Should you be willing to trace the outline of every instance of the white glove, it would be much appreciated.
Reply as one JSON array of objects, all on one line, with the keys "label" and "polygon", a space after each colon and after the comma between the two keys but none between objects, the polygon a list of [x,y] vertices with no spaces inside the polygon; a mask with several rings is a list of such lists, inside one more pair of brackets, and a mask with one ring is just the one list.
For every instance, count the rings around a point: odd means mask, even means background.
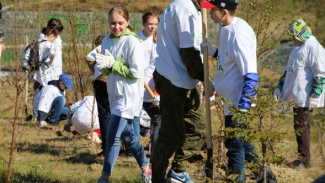
[{"label": "white glove", "polygon": [[205,46],[206,47],[207,45],[208,49],[208,55],[210,56],[214,56],[214,54],[215,54],[217,49],[213,47],[210,43],[206,42],[207,43],[202,43],[201,46],[203,50]]},{"label": "white glove", "polygon": [[281,90],[278,88],[276,88],[273,95],[275,101],[278,102],[278,101],[281,97]]},{"label": "white glove", "polygon": [[65,123],[64,127],[64,131],[70,132],[70,127],[73,125],[66,123]]},{"label": "white glove", "polygon": [[155,95],[154,98],[150,99],[150,101],[151,101],[153,105],[158,106],[159,106],[160,100],[160,96]]},{"label": "white glove", "polygon": [[108,69],[112,68],[113,64],[115,61],[114,57],[111,54],[106,48],[105,51],[105,55],[100,54],[96,53],[96,58],[97,66],[99,69],[100,70],[104,68],[108,68]]},{"label": "white glove", "polygon": [[309,98],[308,105],[309,110],[313,110],[317,108],[318,106],[318,99],[316,98]]},{"label": "white glove", "polygon": [[[208,97],[212,97],[213,96],[215,92],[214,84],[209,78],[209,92],[210,96]],[[204,97],[205,95],[205,91],[203,93]],[[204,82],[203,83],[204,88],[205,90]]]}]

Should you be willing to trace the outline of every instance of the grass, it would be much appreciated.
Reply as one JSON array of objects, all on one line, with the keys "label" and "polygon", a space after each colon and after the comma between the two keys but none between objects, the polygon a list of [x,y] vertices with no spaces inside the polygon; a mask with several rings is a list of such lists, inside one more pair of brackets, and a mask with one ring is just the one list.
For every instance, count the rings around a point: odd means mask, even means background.
[{"label": "grass", "polygon": [[[21,120],[18,124],[18,134],[16,146],[17,150],[14,157],[14,161],[12,178],[12,182],[77,182],[96,182],[96,179],[100,176],[104,159],[103,157],[97,157],[96,153],[101,152],[100,145],[96,144],[92,144],[84,137],[73,138],[72,133],[62,132],[64,121],[62,121],[58,127],[51,127],[43,129],[29,121]],[[321,160],[319,149],[318,138],[315,127],[311,127],[311,138],[312,168],[308,169],[300,168],[296,170],[287,168],[283,165],[270,165],[279,182],[287,183],[288,182],[310,182],[322,175],[325,167]],[[13,120],[13,111],[12,102],[6,97],[1,99],[0,112],[0,154],[6,160],[8,160],[12,120]],[[121,153],[119,157],[112,176],[112,182],[134,182],[138,183],[142,182],[138,176],[141,171],[134,159],[128,159]],[[288,122],[282,130],[290,131],[292,133],[284,140],[278,144],[282,151],[280,155],[284,157],[289,162],[295,159],[297,146],[295,139],[293,127],[291,124],[292,117],[287,117]],[[192,178],[197,182],[203,182],[202,172],[204,160],[192,161],[187,167]],[[217,116],[217,108],[212,111],[212,129],[213,134],[216,138],[220,129],[220,122]],[[0,160],[0,182],[4,182],[6,175],[7,167],[3,160]],[[14,95],[14,87],[7,82],[8,78],[3,85],[10,95]],[[224,182],[224,169],[215,170],[215,176],[219,174],[220,182]],[[214,158],[217,163],[218,160],[218,144],[215,144],[214,151]],[[149,137],[141,138],[142,143],[145,148],[149,141]],[[206,153],[204,150],[199,153],[206,158]],[[222,151],[226,152],[225,147]],[[322,146],[325,147],[324,141]],[[1,92],[4,92],[3,87]]]}]

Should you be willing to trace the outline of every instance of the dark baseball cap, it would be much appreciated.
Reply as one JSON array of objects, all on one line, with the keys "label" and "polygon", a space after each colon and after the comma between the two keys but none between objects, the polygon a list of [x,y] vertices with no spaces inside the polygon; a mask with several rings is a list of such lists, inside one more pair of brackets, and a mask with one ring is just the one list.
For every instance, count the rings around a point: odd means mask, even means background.
[{"label": "dark baseball cap", "polygon": [[215,8],[217,7],[221,9],[234,10],[235,10],[238,4],[238,0],[211,0],[209,1],[201,2],[200,4],[202,8]]}]

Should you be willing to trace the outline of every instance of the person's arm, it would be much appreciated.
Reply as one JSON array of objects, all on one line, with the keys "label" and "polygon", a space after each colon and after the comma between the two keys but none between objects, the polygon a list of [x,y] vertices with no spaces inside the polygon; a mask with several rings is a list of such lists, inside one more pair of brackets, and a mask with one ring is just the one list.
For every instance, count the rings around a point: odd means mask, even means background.
[{"label": "person's arm", "polygon": [[313,98],[318,99],[322,93],[325,82],[325,62],[324,64],[325,58],[325,51],[323,47],[319,44],[318,45],[314,45],[308,49],[310,49],[308,56],[307,62],[307,64],[311,69],[313,73],[314,77],[313,81],[312,90],[310,94],[310,98]]},{"label": "person's arm", "polygon": [[92,59],[86,56],[85,59],[86,63],[88,67],[92,73],[93,75],[95,72],[95,71],[94,67],[96,63],[95,60]]},{"label": "person's arm", "polygon": [[117,74],[123,77],[131,79],[136,79],[138,78],[134,77],[131,71],[128,66],[118,61],[115,61],[112,67],[112,68],[111,72],[115,74]]},{"label": "person's arm", "polygon": [[200,56],[200,51],[193,47],[189,47],[191,48],[180,48],[180,54],[182,59],[186,66],[188,74],[194,79],[197,79],[203,82],[204,80],[204,71],[201,57]]},{"label": "person's arm", "polygon": [[201,19],[198,20],[199,16],[189,15],[189,12],[179,12],[175,16],[175,23],[177,27],[177,31],[179,36],[180,54],[181,58],[185,65],[188,73],[191,78],[201,80],[199,81],[204,81],[204,72],[203,65],[200,52],[201,36],[200,25],[201,27]]},{"label": "person's arm", "polygon": [[276,88],[277,88],[281,89],[279,90],[282,91],[285,79],[287,73],[286,69],[285,71],[281,77],[280,78],[277,85],[276,84]]},{"label": "person's arm", "polygon": [[250,108],[252,99],[248,97],[247,96],[255,97],[256,95],[255,91],[258,87],[259,79],[257,72],[256,49],[256,38],[252,35],[247,35],[250,33],[244,34],[246,33],[241,33],[236,39],[233,46],[234,54],[234,58],[236,61],[238,67],[244,79],[244,82],[241,94],[241,96],[239,100],[238,107],[243,111],[248,111]]},{"label": "person's arm", "polygon": [[88,54],[85,58],[86,63],[89,68],[94,75],[95,71],[94,67],[96,63],[96,58],[95,54],[97,51],[98,48],[100,52],[101,48],[101,46],[99,46],[97,47]]},{"label": "person's arm", "polygon": [[257,89],[258,86],[257,85],[259,81],[259,78],[257,73],[249,73],[245,75],[244,76],[244,86],[243,86],[241,95],[238,106],[239,108],[249,110],[251,105],[251,98],[250,98],[245,95],[252,96],[256,96],[256,94],[254,90]]}]

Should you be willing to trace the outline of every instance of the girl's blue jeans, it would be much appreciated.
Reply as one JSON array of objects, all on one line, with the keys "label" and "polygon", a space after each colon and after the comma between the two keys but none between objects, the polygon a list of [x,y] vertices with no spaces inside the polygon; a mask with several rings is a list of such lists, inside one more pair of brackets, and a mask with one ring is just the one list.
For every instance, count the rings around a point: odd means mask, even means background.
[{"label": "girl's blue jeans", "polygon": [[119,154],[120,148],[120,138],[122,139],[127,147],[132,153],[137,161],[138,164],[141,168],[146,166],[149,163],[146,157],[143,147],[134,131],[133,124],[133,119],[128,119],[117,116],[113,114],[109,122],[106,137],[106,148],[104,164],[103,171],[102,173],[106,175],[111,175]]}]

